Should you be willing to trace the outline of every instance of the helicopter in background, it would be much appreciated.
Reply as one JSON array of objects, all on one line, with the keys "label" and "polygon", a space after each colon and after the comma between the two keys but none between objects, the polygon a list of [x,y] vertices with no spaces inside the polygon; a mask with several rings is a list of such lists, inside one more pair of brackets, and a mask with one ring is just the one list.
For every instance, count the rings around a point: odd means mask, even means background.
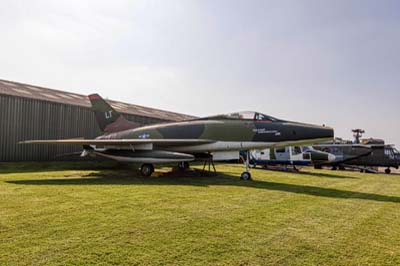
[{"label": "helicopter in background", "polygon": [[362,135],[366,132],[362,129],[352,129],[354,140],[352,141],[347,141],[339,139],[336,139],[332,142],[327,142],[312,146],[318,150],[330,153],[335,155],[336,160],[326,163],[316,164],[314,168],[321,168],[324,166],[331,166],[333,170],[351,168],[360,170],[360,172],[378,172],[373,168],[378,167],[386,167],[385,171],[386,175],[391,173],[391,168],[399,169],[400,163],[400,152],[392,145],[387,145],[384,140],[371,138],[367,139],[362,139]]}]

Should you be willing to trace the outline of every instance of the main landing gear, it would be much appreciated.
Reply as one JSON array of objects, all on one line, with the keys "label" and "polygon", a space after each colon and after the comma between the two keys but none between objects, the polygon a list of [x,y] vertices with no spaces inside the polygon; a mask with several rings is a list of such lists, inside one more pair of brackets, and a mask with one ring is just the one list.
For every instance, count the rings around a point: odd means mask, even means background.
[{"label": "main landing gear", "polygon": [[151,164],[143,164],[140,169],[141,175],[145,177],[147,177],[151,176],[154,171],[154,166]]},{"label": "main landing gear", "polygon": [[242,173],[240,179],[247,181],[248,181],[252,180],[250,172],[250,154],[248,150],[246,153],[246,160],[243,162],[245,163],[246,171]]},{"label": "main landing gear", "polygon": [[[245,172],[242,173],[240,179],[243,180],[248,181],[252,180],[252,178],[250,172],[250,154],[248,150],[246,153],[246,160],[244,160],[245,168],[246,168]],[[142,176],[147,177],[151,176],[154,172],[154,168],[153,164],[146,163],[141,165],[140,172]],[[211,156],[210,158],[204,162],[203,171],[203,175],[204,173],[208,162],[208,169],[210,173],[211,167],[211,165],[216,174],[216,170]],[[180,170],[184,170],[189,168],[189,163],[187,162],[182,162],[177,165]]]},{"label": "main landing gear", "polygon": [[180,162],[178,165],[178,169],[182,171],[189,169],[190,166],[188,162]]},{"label": "main landing gear", "polygon": [[385,173],[388,174],[392,173],[391,172],[391,170],[392,169],[389,168],[385,169]]}]

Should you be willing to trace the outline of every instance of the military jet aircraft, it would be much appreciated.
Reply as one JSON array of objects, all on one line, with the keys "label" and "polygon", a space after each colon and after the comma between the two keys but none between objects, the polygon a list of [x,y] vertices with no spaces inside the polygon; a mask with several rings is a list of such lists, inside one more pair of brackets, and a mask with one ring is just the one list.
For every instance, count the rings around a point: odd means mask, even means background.
[{"label": "military jet aircraft", "polygon": [[254,167],[258,165],[266,167],[271,166],[281,165],[288,166],[293,166],[296,171],[296,166],[307,166],[316,164],[327,163],[335,161],[336,159],[335,155],[328,153],[323,151],[317,150],[310,146],[295,146],[293,147],[288,147],[276,148],[260,150],[252,150],[250,153],[250,160]]},{"label": "military jet aircraft", "polygon": [[[154,171],[154,164],[158,163],[177,162],[188,167],[187,162],[206,157],[212,159],[217,157],[222,160],[227,158],[231,159],[234,152],[239,159],[239,151],[244,150],[261,149],[294,145],[305,145],[333,139],[334,133],[333,129],[329,127],[286,121],[256,112],[240,112],[169,123],[164,123],[147,126],[140,126],[127,120],[97,94],[91,94],[89,98],[99,126],[104,134],[94,139],[30,140],[19,142],[25,144],[75,144],[83,146],[82,156],[93,154],[123,162],[141,163],[141,175],[150,176]],[[249,160],[246,160],[246,169],[240,177],[244,180],[251,180]]]}]

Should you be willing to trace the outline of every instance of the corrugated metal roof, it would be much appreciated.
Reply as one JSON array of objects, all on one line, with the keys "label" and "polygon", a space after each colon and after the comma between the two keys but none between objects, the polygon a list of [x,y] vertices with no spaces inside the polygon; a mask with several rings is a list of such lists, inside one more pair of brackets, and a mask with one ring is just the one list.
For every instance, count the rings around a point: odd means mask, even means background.
[{"label": "corrugated metal roof", "polygon": [[[35,99],[72,105],[90,108],[91,106],[88,97],[84,95],[46,88],[27,84],[0,79],[0,94],[10,95],[19,97]],[[169,121],[180,121],[194,118],[194,116],[187,115],[156,109],[120,102],[110,100],[106,100],[119,112],[146,117],[156,118]]]}]

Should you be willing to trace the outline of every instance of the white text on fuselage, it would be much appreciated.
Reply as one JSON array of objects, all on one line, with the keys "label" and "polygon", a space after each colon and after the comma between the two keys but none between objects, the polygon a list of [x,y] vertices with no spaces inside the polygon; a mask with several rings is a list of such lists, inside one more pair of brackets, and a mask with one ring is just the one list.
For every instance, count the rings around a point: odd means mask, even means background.
[{"label": "white text on fuselage", "polygon": [[137,137],[140,139],[146,139],[150,138],[150,134],[146,133],[142,134]]},{"label": "white text on fuselage", "polygon": [[276,130],[267,130],[264,128],[255,128],[257,129],[253,129],[253,132],[257,134],[274,134],[276,136],[280,136],[281,134],[282,133]]}]

